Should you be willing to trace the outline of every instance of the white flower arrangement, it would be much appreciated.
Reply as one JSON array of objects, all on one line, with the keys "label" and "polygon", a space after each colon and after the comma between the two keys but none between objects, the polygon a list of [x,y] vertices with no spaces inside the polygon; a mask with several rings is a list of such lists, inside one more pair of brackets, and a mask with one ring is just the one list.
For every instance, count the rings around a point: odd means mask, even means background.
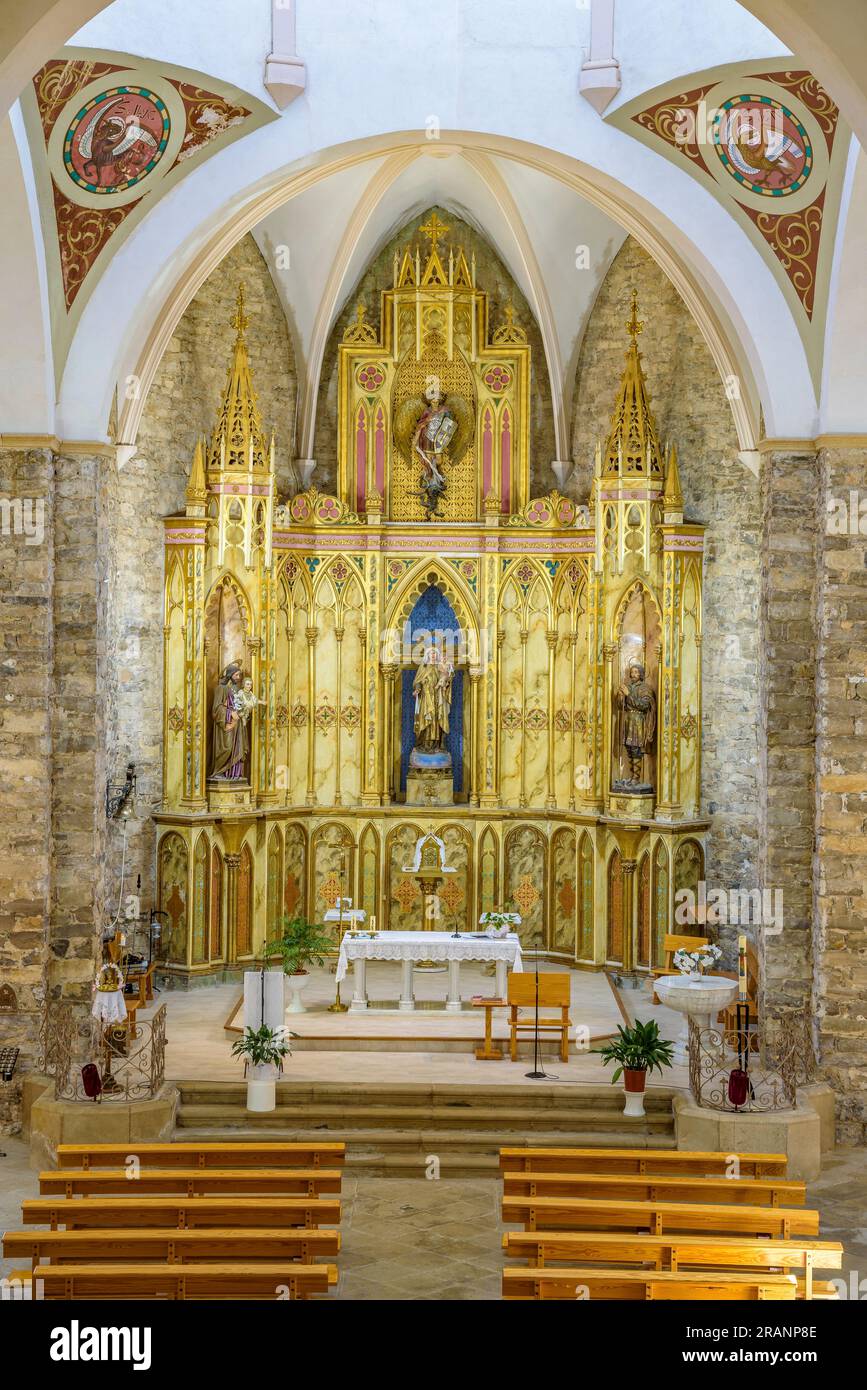
[{"label": "white flower arrangement", "polygon": [[521,922],[520,914],[500,910],[483,912],[480,917],[479,921],[484,930],[484,935],[490,939],[497,939],[507,937]]},{"label": "white flower arrangement", "polygon": [[709,943],[706,947],[692,952],[682,949],[674,953],[673,962],[676,969],[686,975],[700,974],[703,970],[714,965],[723,956],[720,947]]}]

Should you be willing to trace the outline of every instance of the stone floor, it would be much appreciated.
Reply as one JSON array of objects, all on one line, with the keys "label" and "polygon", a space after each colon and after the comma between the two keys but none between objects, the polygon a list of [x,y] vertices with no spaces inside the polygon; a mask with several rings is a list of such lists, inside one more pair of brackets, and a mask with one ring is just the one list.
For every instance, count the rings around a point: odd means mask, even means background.
[{"label": "stone floor", "polygon": [[[335,1298],[350,1301],[484,1301],[499,1299],[502,1263],[499,1182],[494,1179],[391,1179],[359,1175],[346,1175],[343,1191],[343,1248],[339,1258],[340,1281]],[[843,1277],[864,1282],[861,1298],[867,1298],[867,1156],[863,1150],[848,1149],[828,1154],[821,1178],[809,1185],[808,1202],[820,1210],[822,1238],[840,1240],[846,1248]],[[37,1193],[36,1174],[30,1170],[28,1147],[18,1139],[3,1139],[7,1157],[0,1160],[0,1230],[20,1227],[20,1201]],[[9,1272],[10,1263],[0,1261],[0,1276]]]},{"label": "stone floor", "polygon": [[[286,1025],[303,1039],[287,1064],[288,1079],[321,1082],[428,1082],[496,1085],[523,1084],[533,1046],[529,1038],[522,1039],[518,1062],[477,1062],[473,1049],[483,1034],[482,1010],[454,1015],[426,1010],[413,1014],[329,1014],[328,1007],[334,997],[334,976],[327,970],[314,969],[303,995],[309,1010],[301,1015],[286,1015]],[[162,990],[155,1003],[167,1006],[166,1076],[170,1079],[237,1080],[243,1066],[231,1054],[232,1033],[223,1026],[234,1013],[241,989],[237,983],[230,983],[183,991]],[[586,1027],[594,1050],[627,1016],[658,1019],[664,1036],[675,1038],[681,1026],[681,1016],[652,1003],[649,981],[640,989],[614,993],[606,974],[572,971],[572,1025]],[[569,1063],[560,1063],[553,1038],[545,1044],[545,1068],[564,1081],[605,1083],[611,1075],[595,1053],[570,1048]],[[377,980],[383,997],[398,997],[399,969],[385,962],[376,962]],[[417,986],[419,998],[435,998],[445,993],[445,975],[421,976]],[[469,967],[464,981],[465,993],[491,994],[494,981]],[[650,1085],[686,1087],[686,1067],[676,1067],[650,1079]],[[495,1016],[495,1037],[507,1037],[506,1015]],[[150,1010],[137,1016],[145,1022]],[[435,1050],[441,1041],[449,1050]]]}]

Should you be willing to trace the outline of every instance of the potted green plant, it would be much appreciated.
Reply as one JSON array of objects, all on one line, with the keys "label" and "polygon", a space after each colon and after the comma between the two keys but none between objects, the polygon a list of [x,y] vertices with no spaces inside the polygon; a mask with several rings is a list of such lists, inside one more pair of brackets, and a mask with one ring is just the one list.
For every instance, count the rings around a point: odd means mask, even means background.
[{"label": "potted green plant", "polygon": [[278,1073],[282,1072],[284,1057],[291,1054],[283,1027],[274,1030],[264,1023],[258,1028],[246,1027],[243,1036],[235,1040],[232,1046],[232,1055],[244,1057],[247,1080],[247,1110],[255,1112],[267,1112],[276,1109],[276,1082]]},{"label": "potted green plant", "polygon": [[618,1024],[618,1037],[598,1050],[604,1065],[615,1061],[618,1065],[611,1078],[613,1085],[623,1076],[625,1095],[624,1115],[644,1116],[643,1099],[648,1071],[656,1070],[662,1073],[664,1067],[673,1065],[673,1042],[660,1038],[658,1024],[654,1019],[644,1022],[636,1019],[633,1025],[626,1028]]},{"label": "potted green plant", "polygon": [[266,945],[265,954],[267,958],[281,957],[284,971],[293,996],[286,1012],[292,1014],[306,1012],[300,997],[300,992],[309,980],[308,964],[324,965],[324,956],[334,951],[335,941],[318,925],[307,921],[303,917],[285,918],[281,922],[281,935]]}]

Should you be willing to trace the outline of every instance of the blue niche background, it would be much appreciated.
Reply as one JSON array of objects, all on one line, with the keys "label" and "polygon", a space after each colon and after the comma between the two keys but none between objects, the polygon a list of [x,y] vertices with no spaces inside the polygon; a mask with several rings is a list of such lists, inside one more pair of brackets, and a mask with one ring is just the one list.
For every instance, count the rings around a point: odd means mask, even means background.
[{"label": "blue niche background", "polygon": [[[431,640],[438,643],[440,633],[445,636],[447,653],[451,650],[452,660],[458,653],[459,624],[451,604],[439,588],[432,584],[417,600],[410,614],[408,622],[409,636],[413,643],[423,634],[429,634]],[[454,792],[458,794],[463,792],[463,671],[456,668],[453,681],[449,736],[447,742],[452,759]],[[416,670],[414,666],[403,670],[401,674],[401,745],[400,790],[405,793],[409,759],[414,743],[414,701],[412,688]]]}]

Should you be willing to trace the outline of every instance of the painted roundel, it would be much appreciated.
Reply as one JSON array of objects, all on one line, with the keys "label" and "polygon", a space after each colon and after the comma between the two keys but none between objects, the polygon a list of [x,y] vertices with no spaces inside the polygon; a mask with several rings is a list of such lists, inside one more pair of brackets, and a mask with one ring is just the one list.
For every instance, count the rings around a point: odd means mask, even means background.
[{"label": "painted roundel", "polygon": [[372,363],[360,366],[356,374],[356,380],[361,388],[369,392],[375,392],[381,387],[385,380],[385,372],[382,366]]},{"label": "painted roundel", "polygon": [[108,195],[120,193],[144,180],[160,161],[168,144],[171,128],[171,119],[165,102],[148,88],[137,86],[119,86],[100,92],[78,110],[67,128],[63,143],[63,163],[69,178],[87,193]]},{"label": "painted roundel", "polygon": [[723,102],[714,120],[713,129],[714,148],[725,170],[742,187],[759,196],[781,198],[797,192],[806,182],[813,168],[813,151],[809,136],[803,125],[787,107],[767,96],[742,95]]},{"label": "painted roundel", "polygon": [[512,374],[506,366],[502,365],[495,365],[490,368],[485,375],[484,379],[489,388],[493,393],[498,394],[506,389],[511,384]]}]

